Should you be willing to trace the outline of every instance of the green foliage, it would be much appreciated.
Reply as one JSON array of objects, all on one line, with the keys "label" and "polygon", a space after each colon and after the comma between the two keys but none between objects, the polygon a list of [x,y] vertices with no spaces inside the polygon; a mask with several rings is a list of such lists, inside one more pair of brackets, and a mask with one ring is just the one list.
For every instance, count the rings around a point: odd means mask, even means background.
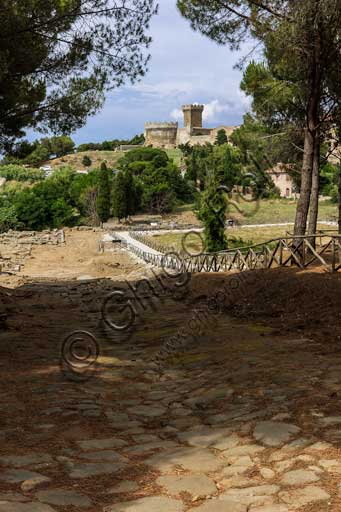
[{"label": "green foliage", "polygon": [[15,207],[12,205],[8,205],[6,206],[1,206],[0,209],[0,232],[4,232],[10,229],[15,229],[18,225],[18,220]]},{"label": "green foliage", "polygon": [[39,143],[48,150],[49,155],[56,155],[56,157],[60,157],[68,154],[74,152],[75,144],[71,138],[71,137],[64,135],[60,136],[56,136],[49,138],[43,138]]},{"label": "green foliage", "polygon": [[25,129],[30,127],[52,132],[68,133],[82,126],[89,115],[93,115],[102,106],[107,92],[127,81],[134,82],[146,72],[148,59],[147,50],[151,39],[146,33],[151,18],[157,11],[153,0],[120,0],[116,2],[109,0],[88,0],[84,2],[76,0],[48,0],[44,1],[27,0],[18,2],[6,2],[0,10],[2,33],[0,44],[0,88],[2,92],[0,109],[1,127],[1,143],[3,147],[15,139],[23,136]]},{"label": "green foliage", "polygon": [[[176,165],[169,159],[166,152],[162,150],[148,147],[129,151],[119,162],[119,166],[124,172],[124,176],[129,176],[129,181],[132,185],[132,189],[131,196],[136,199],[130,201],[131,206],[128,214],[135,213],[140,208],[151,213],[158,213],[160,214],[172,211],[177,201],[188,201],[193,199],[193,189],[186,179],[182,178],[180,171]],[[120,191],[123,187],[121,176],[118,181]],[[120,195],[124,195],[122,191]]]},{"label": "green foliage", "polygon": [[328,163],[321,167],[320,176],[320,189],[322,194],[326,196],[331,196],[333,202],[338,202],[338,178],[340,171],[338,167],[330,163]]},{"label": "green foliage", "polygon": [[112,202],[113,206],[113,215],[119,219],[119,220],[127,218],[129,214],[128,211],[128,203],[129,201],[125,175],[121,170],[116,176],[114,181]]},{"label": "green foliage", "polygon": [[[18,223],[27,229],[31,229],[38,230],[46,228],[58,228],[64,226],[72,226],[78,220],[79,216],[86,216],[88,212],[87,192],[91,189],[95,189],[97,195],[97,189],[100,179],[101,171],[93,171],[86,175],[78,175],[68,167],[64,167],[57,170],[48,178],[34,185],[30,188],[20,190],[6,191],[6,200],[14,206]],[[0,201],[0,208],[6,204],[2,205]]]},{"label": "green foliage", "polygon": [[193,146],[191,146],[189,142],[184,143],[186,144],[180,144],[178,147],[178,149],[182,152],[183,156],[188,157],[192,152]]},{"label": "green foliage", "polygon": [[36,140],[31,144],[26,141],[23,141],[9,148],[5,154],[5,157],[2,163],[23,163],[38,166],[50,159],[52,155],[59,157],[63,156],[73,151],[75,145],[72,139],[68,136],[54,136],[50,138],[46,137],[40,140]]},{"label": "green foliage", "polygon": [[52,202],[51,207],[51,213],[53,221],[53,227],[58,228],[65,226],[71,225],[75,216],[75,212],[73,208],[66,202],[64,198],[61,197]]},{"label": "green foliage", "polygon": [[199,219],[204,223],[204,228],[205,248],[207,252],[217,252],[227,249],[227,240],[225,232],[225,219],[227,208],[227,203],[223,193],[218,190],[219,182],[215,176],[213,176],[210,181],[207,188],[202,194],[200,211],[199,212]]},{"label": "green foliage", "polygon": [[99,181],[97,203],[97,212],[101,222],[106,222],[110,218],[111,204],[111,185],[109,175],[109,171],[105,163],[102,163],[100,168]]},{"label": "green foliage", "polygon": [[213,168],[216,173],[217,179],[224,185],[231,189],[236,185],[240,183],[243,165],[242,164],[242,155],[239,149],[227,143],[214,146],[207,144],[204,146],[194,146],[190,155],[186,160],[187,170],[186,177],[194,183],[199,183],[201,191],[205,189],[206,183],[209,179],[209,174]]},{"label": "green foliage", "polygon": [[139,135],[135,135],[131,140],[121,139],[116,139],[109,141],[104,141],[100,143],[83,143],[77,147],[77,152],[92,151],[115,151],[119,146],[124,145],[135,145],[144,144],[145,141],[144,134]]},{"label": "green foliage", "polygon": [[4,165],[0,166],[0,177],[6,178],[6,180],[12,180],[24,182],[25,181],[30,182],[39,181],[44,179],[44,171],[32,168],[28,168],[18,165],[10,164],[8,165]]},{"label": "green foliage", "polygon": [[49,152],[48,148],[41,144],[38,144],[32,153],[25,158],[24,162],[27,164],[35,166],[39,166],[45,162],[49,159]]},{"label": "green foliage", "polygon": [[82,164],[86,167],[90,167],[92,165],[92,161],[90,157],[87,155],[85,155],[82,160]]},{"label": "green foliage", "polygon": [[223,129],[219,129],[221,130],[218,130],[216,139],[215,144],[218,145],[222,145],[227,143],[228,141],[227,135],[225,130]]},{"label": "green foliage", "polygon": [[27,189],[17,195],[14,200],[14,204],[18,221],[26,228],[36,230],[42,229],[48,225],[48,206],[43,197],[39,196],[32,190]]},{"label": "green foliage", "polygon": [[161,167],[165,165],[170,161],[166,152],[160,149],[147,147],[136,149],[127,152],[125,156],[120,159],[118,163],[119,168],[124,169],[128,167],[130,163],[137,162],[153,162],[157,167]]}]

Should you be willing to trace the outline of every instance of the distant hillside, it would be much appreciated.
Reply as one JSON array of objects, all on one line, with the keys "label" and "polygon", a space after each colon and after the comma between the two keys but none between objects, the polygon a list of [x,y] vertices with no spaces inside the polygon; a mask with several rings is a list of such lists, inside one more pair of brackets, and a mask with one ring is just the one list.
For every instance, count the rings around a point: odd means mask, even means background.
[{"label": "distant hillside", "polygon": [[[69,165],[76,170],[83,170],[85,167],[82,162],[85,155],[91,159],[92,163],[90,169],[98,168],[105,160],[109,167],[115,167],[118,161],[124,154],[124,152],[118,151],[99,151],[88,151],[71,154],[63,157],[51,160],[45,163],[45,165],[51,165],[51,167],[59,167],[65,165]],[[171,149],[169,150],[165,150],[170,158],[173,159],[175,164],[180,165],[181,151],[177,149]]]},{"label": "distant hillside", "polygon": [[45,165],[51,165],[51,167],[59,167],[65,165],[69,165],[77,170],[81,170],[86,169],[82,162],[85,155],[91,159],[92,163],[90,169],[99,167],[104,160],[111,167],[115,167],[118,161],[124,154],[123,152],[105,151],[86,151],[68,155],[48,161]]}]

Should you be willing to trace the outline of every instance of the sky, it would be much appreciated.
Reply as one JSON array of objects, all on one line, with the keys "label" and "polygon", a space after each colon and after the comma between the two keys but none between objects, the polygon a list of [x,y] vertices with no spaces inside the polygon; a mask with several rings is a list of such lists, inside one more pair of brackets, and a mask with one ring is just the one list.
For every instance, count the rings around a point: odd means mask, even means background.
[{"label": "sky", "polygon": [[135,135],[144,132],[144,121],[178,121],[182,127],[181,105],[191,103],[201,103],[205,104],[204,117],[204,126],[213,127],[223,124],[228,125],[237,125],[241,123],[243,115],[249,108],[249,101],[239,89],[242,73],[233,68],[243,54],[231,51],[228,47],[219,46],[199,33],[192,30],[188,21],[181,17],[176,8],[176,0],[159,0],[159,14],[153,18],[150,30],[153,40],[150,50],[151,56],[148,74],[136,85],[126,85],[110,93],[102,110],[96,116],[89,118],[85,126],[71,135],[76,144],[87,142],[98,142],[115,139],[129,139]]}]

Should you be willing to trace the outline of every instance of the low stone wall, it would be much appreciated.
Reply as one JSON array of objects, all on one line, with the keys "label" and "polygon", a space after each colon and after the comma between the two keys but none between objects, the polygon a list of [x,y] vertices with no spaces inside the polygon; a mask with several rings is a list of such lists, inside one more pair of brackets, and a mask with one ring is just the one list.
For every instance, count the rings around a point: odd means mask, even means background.
[{"label": "low stone wall", "polygon": [[63,230],[47,230],[39,232],[37,231],[15,231],[11,230],[0,234],[0,272],[19,272],[24,265],[25,261],[31,254],[32,246],[35,245],[59,245],[65,243],[65,234]]},{"label": "low stone wall", "polygon": [[56,230],[34,231],[17,231],[11,230],[0,234],[0,244],[8,244],[31,245],[57,245],[65,242],[65,234],[63,230]]}]

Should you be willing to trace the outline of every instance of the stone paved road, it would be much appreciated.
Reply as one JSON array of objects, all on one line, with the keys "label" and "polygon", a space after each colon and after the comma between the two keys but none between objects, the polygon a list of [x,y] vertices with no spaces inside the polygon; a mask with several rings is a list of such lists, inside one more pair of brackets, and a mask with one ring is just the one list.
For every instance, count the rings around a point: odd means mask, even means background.
[{"label": "stone paved road", "polygon": [[[98,319],[98,306],[101,296],[111,287],[104,282],[97,288],[88,283],[76,284],[28,286],[18,290],[7,331],[1,334],[0,351],[1,384],[0,389],[1,422],[0,427],[0,512],[51,512],[55,511],[120,512],[308,512],[341,511],[341,380],[341,354],[328,352],[313,340],[275,335],[268,328],[250,323],[238,323],[224,316],[208,318],[205,333],[181,352],[167,358],[160,369],[152,361],[166,338],[189,319],[184,302],[164,302],[157,305],[157,312],[148,311],[130,338],[111,337]],[[94,332],[100,341],[101,349],[98,370],[88,382],[69,381],[59,367],[60,340],[63,335],[80,326]]]}]

